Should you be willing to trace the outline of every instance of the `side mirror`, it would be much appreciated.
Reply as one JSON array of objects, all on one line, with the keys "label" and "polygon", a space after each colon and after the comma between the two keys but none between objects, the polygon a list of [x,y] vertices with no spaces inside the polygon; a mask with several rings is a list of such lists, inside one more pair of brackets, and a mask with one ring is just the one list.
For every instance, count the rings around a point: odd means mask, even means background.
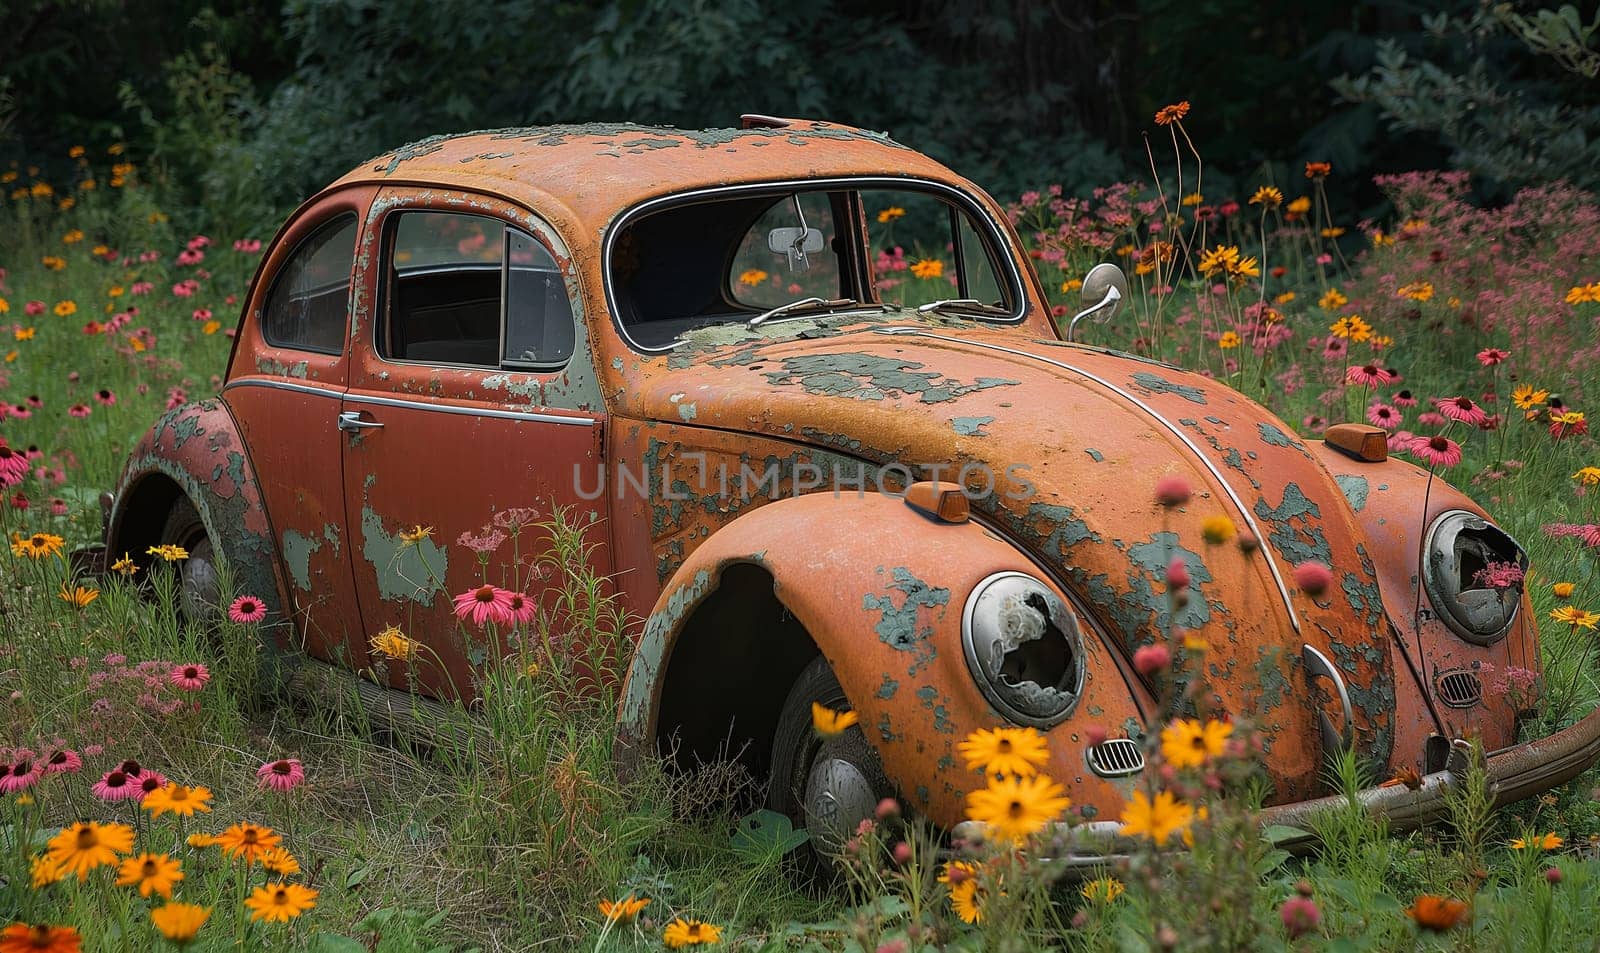
[{"label": "side mirror", "polygon": [[787,257],[791,271],[802,272],[809,270],[808,255],[822,251],[825,243],[821,230],[802,226],[800,227],[779,227],[771,229],[768,234],[768,248],[774,254]]},{"label": "side mirror", "polygon": [[1120,309],[1121,303],[1129,294],[1129,286],[1125,275],[1115,263],[1103,262],[1093,267],[1084,278],[1081,291],[1084,308],[1071,319],[1066,338],[1069,343],[1074,340],[1075,329],[1079,321],[1086,317],[1094,316],[1096,323],[1104,323],[1112,319]]}]

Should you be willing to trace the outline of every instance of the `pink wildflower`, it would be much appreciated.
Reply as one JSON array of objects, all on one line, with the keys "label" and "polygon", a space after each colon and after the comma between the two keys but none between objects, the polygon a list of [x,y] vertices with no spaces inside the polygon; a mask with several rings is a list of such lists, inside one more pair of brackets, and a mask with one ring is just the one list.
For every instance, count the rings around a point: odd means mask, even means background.
[{"label": "pink wildflower", "polygon": [[174,666],[169,674],[169,680],[174,686],[183,691],[190,692],[202,691],[210,677],[209,671],[204,664],[195,663]]},{"label": "pink wildflower", "polygon": [[1400,423],[1403,417],[1394,407],[1380,402],[1368,407],[1367,418],[1372,425],[1393,431]]},{"label": "pink wildflower", "polygon": [[1189,483],[1181,476],[1174,474],[1169,474],[1158,479],[1155,489],[1155,495],[1157,502],[1166,507],[1178,506],[1188,502],[1192,495],[1192,490]]},{"label": "pink wildflower", "polygon": [[30,300],[24,305],[25,314],[29,316],[37,316],[43,314],[46,309],[46,305],[43,301],[35,300]]},{"label": "pink wildflower", "polygon": [[91,790],[94,795],[104,801],[113,802],[138,798],[142,796],[137,780],[120,769],[114,769],[105,773],[103,777],[92,786]]},{"label": "pink wildflower", "polygon": [[1186,588],[1190,585],[1191,581],[1184,559],[1180,557],[1173,557],[1166,570],[1166,582],[1169,590],[1178,590]]},{"label": "pink wildflower", "polygon": [[456,596],[454,600],[454,612],[457,617],[464,620],[469,619],[476,625],[482,625],[488,622],[503,624],[511,620],[509,605],[511,592],[486,584]]},{"label": "pink wildflower", "polygon": [[1290,940],[1296,939],[1316,929],[1321,919],[1320,911],[1315,902],[1309,897],[1296,895],[1285,901],[1279,910],[1281,919]]},{"label": "pink wildflower", "polygon": [[1578,539],[1584,546],[1592,548],[1600,548],[1600,524],[1558,524],[1544,525],[1543,530],[1547,536],[1554,538],[1570,537]]},{"label": "pink wildflower", "polygon": [[1440,434],[1426,438],[1419,438],[1414,441],[1410,449],[1413,454],[1423,461],[1430,467],[1452,467],[1460,462],[1462,454],[1459,444]]},{"label": "pink wildflower", "polygon": [[536,614],[536,607],[531,599],[522,592],[510,592],[508,599],[507,608],[513,624],[524,625],[531,623],[534,619]]},{"label": "pink wildflower", "polygon": [[56,774],[76,773],[82,769],[82,760],[78,753],[70,749],[62,748],[51,754],[42,765],[42,769],[45,773]]},{"label": "pink wildflower", "polygon": [[[9,764],[0,765],[0,794],[7,794],[24,790],[38,781],[42,774],[42,765],[27,756],[18,756]],[[26,752],[19,752],[19,755],[26,755]]]},{"label": "pink wildflower", "polygon": [[1489,367],[1497,365],[1505,361],[1511,354],[1507,351],[1496,348],[1488,348],[1478,352],[1476,356],[1482,366]]},{"label": "pink wildflower", "polygon": [[1498,590],[1506,590],[1516,587],[1520,588],[1525,576],[1524,570],[1515,562],[1491,562],[1475,573],[1473,581],[1478,588],[1490,588]]},{"label": "pink wildflower", "polygon": [[1319,562],[1308,561],[1294,567],[1293,575],[1296,586],[1308,595],[1314,596],[1321,595],[1332,584],[1332,572],[1327,566]]},{"label": "pink wildflower", "polygon": [[1393,404],[1397,407],[1408,408],[1417,406],[1418,401],[1409,389],[1402,389],[1394,394],[1392,398]]},{"label": "pink wildflower", "polygon": [[228,614],[230,621],[239,624],[251,624],[259,622],[266,617],[266,607],[263,601],[257,597],[250,595],[241,595],[230,604]]},{"label": "pink wildflower", "polygon": [[1481,425],[1487,418],[1486,412],[1467,396],[1437,399],[1435,405],[1439,413],[1451,420],[1464,423],[1475,427]]},{"label": "pink wildflower", "polygon": [[1345,379],[1346,383],[1375,388],[1393,381],[1393,373],[1374,363],[1349,367]]},{"label": "pink wildflower", "polygon": [[263,764],[257,772],[259,786],[283,792],[288,792],[299,786],[305,779],[303,767],[297,759],[281,759]]},{"label": "pink wildflower", "polygon": [[1171,652],[1162,645],[1145,645],[1136,650],[1133,661],[1136,669],[1141,675],[1150,676],[1167,668],[1171,661]]}]

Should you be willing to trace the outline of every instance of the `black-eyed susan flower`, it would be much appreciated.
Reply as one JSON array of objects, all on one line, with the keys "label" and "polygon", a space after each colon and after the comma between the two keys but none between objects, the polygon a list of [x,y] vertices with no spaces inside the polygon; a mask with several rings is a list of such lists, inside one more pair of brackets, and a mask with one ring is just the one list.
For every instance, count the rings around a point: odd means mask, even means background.
[{"label": "black-eyed susan flower", "polygon": [[208,813],[212,810],[209,802],[212,796],[208,788],[201,786],[192,787],[178,784],[168,784],[144,796],[140,805],[151,814],[153,820],[168,812],[181,817],[190,817],[198,813]]},{"label": "black-eyed susan flower", "polygon": [[9,925],[0,931],[0,953],[78,953],[81,949],[81,938],[75,927],[60,925],[19,923]]},{"label": "black-eyed susan flower", "polygon": [[1070,804],[1062,786],[1046,776],[1037,774],[1027,777],[991,777],[985,788],[970,792],[967,796],[966,816],[987,826],[998,836],[1017,843],[1041,831],[1064,812]]},{"label": "black-eyed susan flower", "polygon": [[58,597],[80,611],[85,608],[98,597],[100,593],[98,589],[79,585],[69,589],[67,585],[63,582],[58,593]]},{"label": "black-eyed susan flower", "polygon": [[603,915],[608,922],[631,923],[650,902],[650,898],[636,897],[630,894],[624,898],[616,901],[603,900],[598,903],[599,912]]},{"label": "black-eyed susan flower", "polygon": [[14,556],[38,560],[62,554],[64,550],[64,539],[57,535],[45,533],[35,533],[25,536],[20,534],[14,535],[11,547]]},{"label": "black-eyed susan flower", "polygon": [[1080,890],[1080,895],[1091,903],[1100,904],[1109,904],[1114,901],[1125,892],[1125,885],[1114,877],[1102,877],[1086,882]]},{"label": "black-eyed susan flower", "polygon": [[1578,609],[1572,605],[1567,605],[1551,611],[1550,618],[1557,622],[1567,624],[1575,628],[1595,629],[1600,622],[1600,614]]},{"label": "black-eyed susan flower", "polygon": [[283,876],[288,876],[301,872],[301,867],[296,858],[289,852],[282,848],[272,848],[262,853],[260,860],[262,867],[268,871]]},{"label": "black-eyed susan flower", "polygon": [[47,842],[47,857],[65,873],[75,873],[80,881],[86,879],[88,873],[98,867],[115,864],[119,855],[129,853],[133,849],[134,832],[131,827],[118,823],[102,824],[90,821],[70,824]]},{"label": "black-eyed susan flower", "polygon": [[1538,837],[1522,838],[1517,838],[1510,842],[1510,848],[1517,850],[1534,849],[1547,851],[1556,850],[1563,846],[1565,840],[1553,832]]},{"label": "black-eyed susan flower", "polygon": [[1224,722],[1209,720],[1202,722],[1196,719],[1175,719],[1161,731],[1161,748],[1164,759],[1178,769],[1200,767],[1208,760],[1221,754],[1232,731],[1232,726]]},{"label": "black-eyed susan flower", "polygon": [[680,917],[670,922],[663,931],[662,941],[670,950],[691,946],[718,943],[721,939],[721,928],[708,922]]},{"label": "black-eyed susan flower", "polygon": [[823,737],[833,737],[841,734],[858,723],[859,717],[855,711],[838,711],[813,701],[812,708],[812,718],[814,730]]},{"label": "black-eyed susan flower", "polygon": [[1048,747],[1044,736],[1035,729],[1002,727],[995,729],[977,729],[956,747],[966,761],[968,770],[978,770],[997,775],[1032,776],[1048,761]]},{"label": "black-eyed susan flower", "polygon": [[175,884],[184,879],[180,862],[165,854],[146,853],[123,860],[119,868],[115,885],[136,887],[141,896],[146,897],[157,894],[170,901]]},{"label": "black-eyed susan flower", "polygon": [[1121,816],[1121,834],[1128,836],[1140,836],[1147,837],[1159,846],[1164,845],[1175,834],[1183,832],[1195,819],[1194,807],[1176,798],[1171,792],[1161,791],[1152,801],[1143,790],[1137,790],[1125,806]]},{"label": "black-eyed susan flower", "polygon": [[319,892],[298,884],[277,882],[267,884],[256,889],[245,901],[245,906],[251,910],[251,919],[256,921],[273,922],[285,922],[298,917],[314,907]]},{"label": "black-eyed susan flower", "polygon": [[1259,187],[1249,200],[1249,204],[1260,205],[1265,209],[1274,209],[1280,206],[1284,199],[1283,193],[1278,188],[1270,186]]},{"label": "black-eyed susan flower", "polygon": [[189,558],[189,553],[185,548],[174,544],[162,544],[156,546],[152,546],[147,549],[147,554],[159,557],[169,563],[177,562]]},{"label": "black-eyed susan flower", "polygon": [[242,822],[231,826],[215,838],[215,842],[229,857],[241,857],[248,863],[256,863],[266,851],[279,847],[282,839],[272,828],[246,822]]},{"label": "black-eyed susan flower", "polygon": [[369,646],[374,654],[394,661],[405,661],[414,657],[418,649],[418,644],[403,633],[397,626],[389,625],[370,639]]},{"label": "black-eyed susan flower", "polygon": [[186,945],[194,940],[212,912],[211,908],[180,902],[172,902],[151,911],[150,916],[152,923],[165,939],[180,946]]}]

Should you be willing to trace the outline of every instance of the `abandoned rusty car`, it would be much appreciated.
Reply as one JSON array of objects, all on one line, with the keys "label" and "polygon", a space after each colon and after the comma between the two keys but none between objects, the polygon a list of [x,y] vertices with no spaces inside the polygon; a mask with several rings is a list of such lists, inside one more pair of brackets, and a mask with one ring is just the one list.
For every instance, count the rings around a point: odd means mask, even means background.
[{"label": "abandoned rusty car", "polygon": [[[136,446],[109,506],[107,552],[139,554],[158,542],[186,546],[181,591],[192,606],[217,599],[217,568],[267,602],[280,656],[290,665],[372,675],[369,638],[395,624],[431,647],[414,687],[427,696],[469,691],[485,660],[466,651],[450,598],[481,583],[479,562],[453,542],[514,505],[583,513],[597,566],[637,618],[616,731],[623,762],[654,750],[683,761],[736,755],[770,783],[769,804],[835,845],[888,794],[949,829],[981,777],[960,766],[956,746],[973,729],[1016,723],[1048,733],[1050,768],[1092,822],[1076,826],[1085,858],[1115,849],[1115,815],[1144,763],[1144,728],[1158,712],[1159,685],[1132,664],[1137,649],[1181,630],[1204,643],[1207,709],[1249,718],[1264,731],[1269,817],[1290,824],[1330,795],[1323,767],[1333,751],[1351,748],[1377,779],[1414,769],[1422,788],[1374,786],[1362,796],[1399,828],[1436,814],[1476,743],[1502,802],[1572,778],[1600,753],[1600,713],[1550,736],[1519,744],[1515,701],[1484,689],[1484,667],[1539,669],[1538,635],[1527,598],[1475,587],[1477,568],[1526,556],[1470,499],[1395,458],[1371,430],[1350,424],[1311,441],[1217,380],[1068,338],[1001,207],[968,180],[881,135],[831,123],[749,117],[742,129],[686,131],[623,125],[514,129],[422,140],[361,165],[305,203],[280,230],[251,285],[220,395],[169,411]],[[1102,265],[1086,281],[1086,313],[1113,313],[1128,288],[1118,269]],[[810,731],[812,701],[856,712],[858,726],[826,740]],[[1204,546],[1199,526],[1224,516],[1261,547]],[[1194,496],[1170,511],[1151,492],[1161,477],[1181,477]],[[1176,555],[1192,580],[1187,602],[1168,600],[1164,573]],[[1314,561],[1333,570],[1321,594],[1296,587],[1295,567]],[[913,249],[934,250],[939,268],[914,260]],[[401,535],[415,524],[435,529],[419,542]]]}]

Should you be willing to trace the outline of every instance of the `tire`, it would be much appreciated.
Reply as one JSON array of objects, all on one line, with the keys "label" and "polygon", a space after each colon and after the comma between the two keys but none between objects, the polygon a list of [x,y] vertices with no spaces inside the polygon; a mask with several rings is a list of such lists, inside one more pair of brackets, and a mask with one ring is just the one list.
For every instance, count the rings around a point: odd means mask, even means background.
[{"label": "tire", "polygon": [[172,564],[178,578],[179,609],[185,619],[203,624],[221,619],[221,588],[217,569],[218,553],[196,509],[186,497],[179,497],[170,511],[160,537],[161,545],[177,545],[190,553],[188,558]]},{"label": "tire", "polygon": [[851,707],[826,659],[819,655],[799,674],[780,711],[773,742],[767,807],[788,817],[797,829],[805,827],[811,834],[807,847],[814,859],[827,862],[855,832],[860,821],[874,817],[878,801],[894,794],[877,754],[858,725],[832,738],[822,739],[813,729],[812,706],[814,702],[839,711]]}]

